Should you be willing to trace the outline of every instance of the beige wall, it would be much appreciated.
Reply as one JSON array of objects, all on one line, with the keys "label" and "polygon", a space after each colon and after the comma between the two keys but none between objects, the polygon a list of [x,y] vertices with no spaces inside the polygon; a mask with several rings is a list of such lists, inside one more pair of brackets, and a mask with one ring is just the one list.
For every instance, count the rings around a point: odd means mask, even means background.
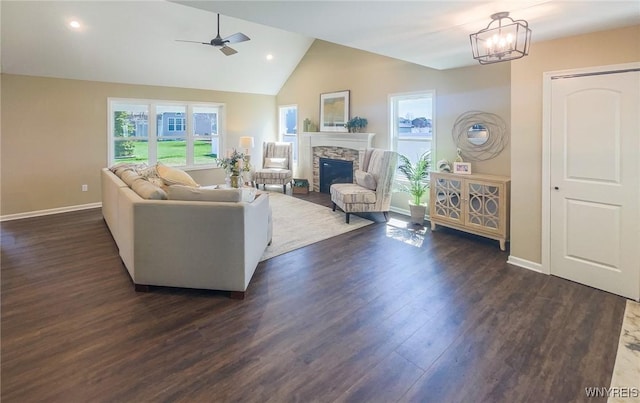
[{"label": "beige wall", "polygon": [[[94,203],[100,201],[100,169],[107,165],[107,98],[112,97],[190,101],[222,102],[226,104],[226,114],[228,146],[236,146],[241,135],[251,135],[256,137],[256,156],[260,153],[261,139],[274,139],[276,134],[275,105],[275,96],[163,87],[118,84],[1,74],[1,108],[2,112],[1,131],[1,206],[0,215],[5,215]],[[81,184],[88,184],[89,192],[81,192]]]},{"label": "beige wall", "polygon": [[[350,114],[367,118],[369,123],[366,131],[376,133],[373,146],[387,149],[390,143],[389,132],[388,96],[392,94],[430,90],[436,90],[435,116],[437,151],[434,161],[444,158],[451,160],[455,158],[455,146],[452,139],[451,130],[456,118],[465,111],[478,110],[499,114],[508,124],[510,120],[510,65],[505,63],[485,66],[477,66],[441,71],[327,42],[316,40],[282,88],[277,97],[278,105],[298,104],[298,127],[302,127],[302,121],[307,117],[317,124],[319,120],[319,99],[321,93],[350,90]],[[478,172],[493,174],[510,175],[510,148],[508,147],[496,158],[489,161],[473,163],[473,169]],[[395,195],[393,205],[406,210],[406,197]]]},{"label": "beige wall", "polygon": [[546,42],[532,44],[529,56],[511,63],[511,126],[512,130],[511,163],[512,188],[511,223],[511,256],[536,263],[541,263],[541,245],[542,121],[542,82],[543,72],[640,61],[640,25],[627,28],[588,34]]}]

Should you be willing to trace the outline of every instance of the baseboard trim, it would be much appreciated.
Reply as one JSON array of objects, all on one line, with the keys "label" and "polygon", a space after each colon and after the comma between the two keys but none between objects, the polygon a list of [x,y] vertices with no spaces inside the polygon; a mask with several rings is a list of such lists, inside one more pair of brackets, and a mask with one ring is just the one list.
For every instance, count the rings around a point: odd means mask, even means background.
[{"label": "baseboard trim", "polygon": [[542,266],[540,263],[533,262],[525,259],[520,258],[510,255],[508,258],[507,263],[523,268],[540,273],[543,273]]},{"label": "baseboard trim", "polygon": [[100,202],[86,204],[70,206],[51,209],[33,211],[29,212],[19,213],[0,216],[0,222],[29,218],[48,215],[58,214],[63,213],[83,210],[95,208],[100,208],[103,204]]}]

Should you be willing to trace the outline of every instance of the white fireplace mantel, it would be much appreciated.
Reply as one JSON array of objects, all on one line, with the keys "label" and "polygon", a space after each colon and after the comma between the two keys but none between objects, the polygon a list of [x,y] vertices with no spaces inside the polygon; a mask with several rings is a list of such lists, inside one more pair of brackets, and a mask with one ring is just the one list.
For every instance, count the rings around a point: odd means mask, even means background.
[{"label": "white fireplace mantel", "polygon": [[313,189],[313,177],[312,173],[313,165],[313,147],[339,147],[362,151],[372,147],[372,143],[375,133],[356,133],[334,132],[302,132],[299,138],[299,150],[298,177],[308,179]]}]

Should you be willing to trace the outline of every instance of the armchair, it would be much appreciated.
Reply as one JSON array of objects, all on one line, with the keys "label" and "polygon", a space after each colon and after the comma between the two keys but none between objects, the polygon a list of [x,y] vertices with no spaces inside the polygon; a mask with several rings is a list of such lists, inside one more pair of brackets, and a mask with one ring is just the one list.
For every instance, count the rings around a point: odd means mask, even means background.
[{"label": "armchair", "polygon": [[262,169],[257,169],[253,176],[257,189],[261,183],[264,189],[266,184],[278,184],[283,186],[283,193],[286,193],[286,185],[292,182],[293,178],[292,161],[292,143],[270,142],[263,143],[263,154]]},{"label": "armchair", "polygon": [[392,151],[377,149],[367,149],[360,157],[360,169],[355,172],[355,183],[340,183],[332,184],[330,188],[331,198],[334,212],[337,205],[346,213],[346,223],[349,223],[350,213],[365,212],[382,212],[387,221],[391,202],[392,184],[397,162],[397,153]]}]

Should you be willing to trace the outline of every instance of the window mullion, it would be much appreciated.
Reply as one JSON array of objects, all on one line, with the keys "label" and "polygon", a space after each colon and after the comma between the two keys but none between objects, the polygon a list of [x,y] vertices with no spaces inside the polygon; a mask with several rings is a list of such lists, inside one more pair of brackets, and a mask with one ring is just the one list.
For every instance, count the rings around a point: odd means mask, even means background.
[{"label": "window mullion", "polygon": [[194,140],[193,131],[194,133],[193,124],[193,104],[187,104],[186,107],[185,130],[186,132],[186,162],[187,166],[191,166],[195,165],[194,158]]},{"label": "window mullion", "polygon": [[149,119],[148,126],[149,124],[148,139],[148,164],[152,165],[157,163],[157,125],[157,121],[156,106],[153,102],[148,105],[149,109]]}]

